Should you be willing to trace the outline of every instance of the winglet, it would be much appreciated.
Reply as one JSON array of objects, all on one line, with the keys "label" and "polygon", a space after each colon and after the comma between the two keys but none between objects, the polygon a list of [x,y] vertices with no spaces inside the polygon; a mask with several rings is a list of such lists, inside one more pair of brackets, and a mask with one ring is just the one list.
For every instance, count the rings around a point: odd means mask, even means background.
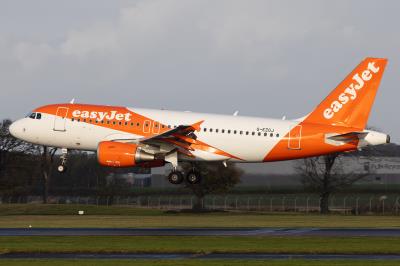
[{"label": "winglet", "polygon": [[203,120],[200,121],[195,123],[191,125],[191,129],[192,127],[195,131],[199,131],[202,129],[200,128],[201,124],[205,121]]}]

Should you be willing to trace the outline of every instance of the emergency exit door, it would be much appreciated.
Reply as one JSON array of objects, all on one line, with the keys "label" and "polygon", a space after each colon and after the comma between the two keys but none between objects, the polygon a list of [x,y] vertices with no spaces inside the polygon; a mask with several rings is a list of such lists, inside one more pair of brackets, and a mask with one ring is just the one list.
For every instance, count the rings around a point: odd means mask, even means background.
[{"label": "emergency exit door", "polygon": [[68,114],[69,108],[65,107],[58,107],[55,118],[54,119],[54,131],[66,131],[66,119]]}]

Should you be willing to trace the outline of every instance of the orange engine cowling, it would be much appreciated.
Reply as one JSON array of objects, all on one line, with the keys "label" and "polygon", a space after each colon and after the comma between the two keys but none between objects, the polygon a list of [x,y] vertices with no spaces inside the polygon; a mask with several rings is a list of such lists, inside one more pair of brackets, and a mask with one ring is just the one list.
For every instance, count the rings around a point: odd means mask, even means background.
[{"label": "orange engine cowling", "polygon": [[97,155],[98,161],[101,165],[105,166],[114,167],[132,167],[140,163],[155,161],[155,155],[144,151],[137,146],[139,145],[133,144],[124,143],[108,141],[104,141],[99,143],[97,150]]}]

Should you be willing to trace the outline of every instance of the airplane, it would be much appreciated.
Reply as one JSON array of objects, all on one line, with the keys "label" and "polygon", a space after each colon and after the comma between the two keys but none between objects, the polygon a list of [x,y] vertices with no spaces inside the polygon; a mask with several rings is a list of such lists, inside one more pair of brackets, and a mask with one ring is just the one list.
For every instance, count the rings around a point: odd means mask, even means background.
[{"label": "airplane", "polygon": [[[99,105],[68,103],[46,105],[35,109],[24,118],[16,121],[10,126],[9,131],[14,137],[35,144],[61,148],[62,154],[58,171],[63,172],[66,166],[68,149],[96,151],[98,160],[101,165],[111,167],[160,167],[170,163],[172,167],[167,179],[173,184],[180,184],[185,180],[192,185],[201,182],[201,174],[192,163],[197,161],[210,162],[221,162],[226,166],[227,162],[256,163],[296,159],[333,153],[353,151],[367,146],[390,143],[390,136],[384,133],[366,129],[369,114],[387,62],[386,58],[365,58],[315,109],[306,116],[292,120],[263,118],[234,115],[224,115]],[[182,169],[182,163],[192,164],[192,169],[184,173]]]}]

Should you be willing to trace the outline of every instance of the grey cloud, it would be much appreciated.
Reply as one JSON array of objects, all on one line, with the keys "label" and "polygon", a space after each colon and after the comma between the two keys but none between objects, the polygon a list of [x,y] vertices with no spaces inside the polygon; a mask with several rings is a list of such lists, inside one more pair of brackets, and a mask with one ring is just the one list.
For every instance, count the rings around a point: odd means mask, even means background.
[{"label": "grey cloud", "polygon": [[74,4],[68,1],[62,3],[60,8],[49,0],[40,2],[40,7],[28,4],[33,13],[21,8],[22,2],[13,2],[6,8],[0,8],[0,23],[8,26],[0,26],[0,86],[3,93],[8,95],[1,100],[0,111],[3,117],[17,118],[38,105],[69,100],[74,97],[80,102],[110,104],[223,113],[231,113],[237,109],[243,114],[275,117],[286,116],[293,118],[307,114],[354,67],[366,56],[377,56],[388,57],[390,61],[369,123],[391,133],[395,140],[399,140],[400,125],[392,120],[399,93],[395,86],[399,81],[397,70],[399,66],[398,48],[400,43],[397,27],[400,23],[397,12],[400,4],[395,1],[376,2],[370,1],[191,1],[165,0],[141,1],[84,1]]}]

